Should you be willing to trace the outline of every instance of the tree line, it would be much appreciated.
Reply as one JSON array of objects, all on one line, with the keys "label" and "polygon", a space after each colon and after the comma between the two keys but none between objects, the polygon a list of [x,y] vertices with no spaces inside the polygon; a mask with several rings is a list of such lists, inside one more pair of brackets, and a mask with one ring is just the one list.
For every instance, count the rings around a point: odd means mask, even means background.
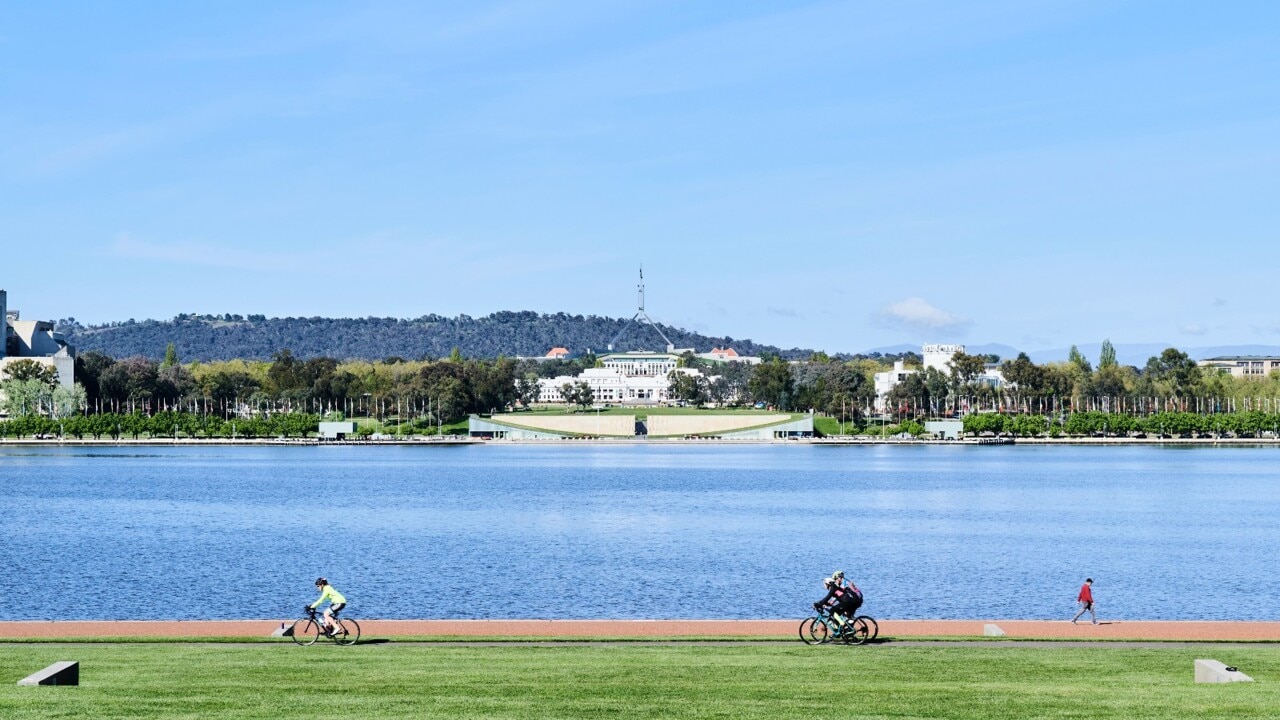
[{"label": "tree line", "polygon": [[[1036,365],[1024,354],[995,365],[959,352],[952,359],[948,373],[929,368],[910,375],[890,391],[886,410],[902,418],[994,412],[1012,415],[1105,412],[1144,416],[1165,412],[1215,414],[1257,410],[1280,411],[1280,374],[1251,377],[1234,377],[1228,373],[1200,367],[1195,360],[1176,348],[1168,348],[1148,360],[1142,368],[1118,364],[1111,341],[1104,341],[1096,367],[1073,346],[1066,361]],[[999,385],[983,381],[983,373],[990,366],[997,367],[1005,382]]]},{"label": "tree line", "polygon": [[[576,377],[600,361],[594,354],[561,361],[467,358],[457,347],[441,360],[340,361],[329,357],[298,358],[289,349],[277,350],[269,360],[181,361],[175,343],[169,343],[160,361],[138,356],[117,359],[97,351],[82,352],[76,359],[76,386],[64,389],[51,368],[28,359],[9,364],[0,380],[5,412],[10,418],[41,417],[63,422],[76,415],[153,416],[171,411],[230,422],[263,419],[290,413],[403,420],[433,425],[456,423],[470,415],[536,405],[540,379],[563,376]],[[1023,355],[997,364],[1007,382],[998,388],[981,379],[997,358],[957,353],[946,372],[921,368],[919,355],[906,356],[907,368],[915,369],[888,396],[885,411],[895,422],[989,412],[1010,416],[1056,417],[1092,412],[1142,417],[1165,413],[1220,415],[1241,412],[1280,412],[1280,374],[1250,379],[1201,369],[1186,354],[1171,347],[1141,367],[1120,366],[1108,341],[1096,366],[1074,349],[1066,362],[1037,365]],[[771,355],[758,365],[707,362],[690,353],[679,358],[683,367],[701,370],[701,377],[677,372],[671,379],[673,397],[691,405],[762,406],[782,411],[810,411],[861,427],[875,412],[874,374],[890,369],[891,358],[840,358],[814,352],[801,361]],[[577,380],[566,398],[571,406],[590,407],[595,401]],[[1029,431],[1038,420],[1016,420]]]},{"label": "tree line", "polygon": [[[137,320],[86,326],[71,318],[59,320],[56,327],[81,351],[95,351],[117,358],[140,356],[159,360],[170,342],[184,358],[201,361],[270,360],[280,348],[288,347],[299,357],[333,357],[376,361],[385,358],[430,359],[446,357],[454,347],[468,357],[494,360],[501,356],[540,356],[558,345],[581,352],[587,349],[604,350],[627,323],[628,319],[563,313],[545,314],[526,312],[497,312],[483,317],[427,315],[413,319],[379,318],[265,317],[261,315],[217,314],[181,314],[170,320]],[[742,338],[708,336],[661,324],[662,331],[678,346],[707,351],[715,347],[732,347],[747,355],[775,354],[789,358],[805,358],[813,351],[796,348],[788,350]],[[641,349],[662,342],[655,332],[642,326],[622,338],[621,348]]]}]

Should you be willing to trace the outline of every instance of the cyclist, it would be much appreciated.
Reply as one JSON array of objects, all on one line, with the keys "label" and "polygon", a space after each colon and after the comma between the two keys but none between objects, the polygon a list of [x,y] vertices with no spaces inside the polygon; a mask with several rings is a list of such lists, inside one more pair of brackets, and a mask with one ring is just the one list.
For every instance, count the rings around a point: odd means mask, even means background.
[{"label": "cyclist", "polygon": [[845,612],[851,616],[860,608],[863,603],[863,596],[861,591],[855,584],[850,581],[846,580],[842,570],[838,570],[833,573],[832,578],[840,587],[843,593],[841,597],[842,603],[846,608]]},{"label": "cyclist", "polygon": [[313,610],[328,599],[329,603],[323,613],[325,635],[331,635],[335,627],[334,616],[346,606],[346,598],[332,586],[326,578],[320,577],[315,582],[316,589],[321,592],[321,596],[307,608]]},{"label": "cyclist", "polygon": [[843,572],[838,570],[830,577],[824,579],[823,583],[828,592],[823,599],[813,604],[815,610],[821,610],[824,606],[828,606],[832,615],[841,626],[845,624],[846,618],[851,619],[862,604],[861,592],[851,584],[846,585]]}]

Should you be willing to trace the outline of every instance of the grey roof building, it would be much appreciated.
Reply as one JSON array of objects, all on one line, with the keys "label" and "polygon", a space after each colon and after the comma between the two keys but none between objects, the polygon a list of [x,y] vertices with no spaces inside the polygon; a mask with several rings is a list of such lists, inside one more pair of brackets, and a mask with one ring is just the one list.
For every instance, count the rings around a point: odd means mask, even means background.
[{"label": "grey roof building", "polygon": [[0,289],[0,317],[4,318],[4,342],[0,344],[0,380],[4,377],[3,371],[6,366],[19,360],[32,360],[55,368],[58,372],[59,384],[69,389],[74,385],[74,374],[75,348],[67,342],[63,334],[55,331],[54,322],[35,320],[22,320],[18,311],[9,309],[7,305],[7,291]]}]

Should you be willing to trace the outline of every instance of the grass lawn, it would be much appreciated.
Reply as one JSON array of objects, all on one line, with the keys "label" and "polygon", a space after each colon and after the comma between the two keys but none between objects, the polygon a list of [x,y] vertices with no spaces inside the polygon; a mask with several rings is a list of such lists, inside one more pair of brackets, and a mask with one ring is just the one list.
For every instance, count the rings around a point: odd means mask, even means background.
[{"label": "grass lawn", "polygon": [[[35,718],[411,718],[913,718],[1275,718],[1280,700],[1280,646],[1167,648],[920,646],[808,647],[786,645],[666,645],[466,646],[371,644],[345,648],[325,644],[302,649],[289,644],[0,644],[0,717],[12,720]],[[15,687],[17,679],[56,660],[81,661],[81,687]],[[1193,685],[1192,660],[1210,656],[1239,667],[1258,682],[1223,685]]]},{"label": "grass lawn", "polygon": [[[599,413],[609,415],[634,415],[638,416],[667,415],[766,415],[791,414],[795,417],[803,417],[803,414],[788,413],[750,408],[707,408],[652,406],[616,407],[600,408]],[[563,415],[570,414],[564,405],[538,405],[529,410],[519,410],[514,415]],[[594,415],[597,411],[593,409],[579,412]]]},{"label": "grass lawn", "polygon": [[[391,435],[397,435],[397,426],[394,421],[384,422],[374,418],[353,417],[347,419],[356,423],[358,430],[363,430],[367,428],[370,432]],[[457,422],[444,424],[439,428],[442,435],[459,434],[468,434],[469,424],[467,418]],[[411,431],[410,425],[412,418],[405,417],[405,426],[399,431],[406,435],[412,434],[421,435],[436,435],[437,426],[419,427]]]}]

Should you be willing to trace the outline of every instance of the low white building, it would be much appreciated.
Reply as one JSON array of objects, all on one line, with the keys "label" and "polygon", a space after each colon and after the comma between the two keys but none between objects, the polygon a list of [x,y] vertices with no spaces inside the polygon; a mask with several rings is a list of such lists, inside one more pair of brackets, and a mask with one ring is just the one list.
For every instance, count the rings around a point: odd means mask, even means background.
[{"label": "low white building", "polygon": [[678,367],[679,359],[675,354],[647,352],[629,352],[606,355],[600,358],[600,367],[586,369],[578,376],[563,376],[539,380],[538,403],[555,404],[564,402],[563,385],[584,382],[591,388],[595,404],[636,405],[650,405],[674,401],[669,392],[669,375],[673,372],[703,377],[699,370]]},{"label": "low white building", "polygon": [[1237,378],[1264,378],[1273,372],[1280,371],[1280,357],[1274,356],[1221,356],[1197,361],[1199,367],[1231,375]]},{"label": "low white building", "polygon": [[894,362],[893,368],[889,371],[874,374],[874,387],[876,395],[875,407],[878,412],[884,410],[887,397],[894,387],[905,380],[910,375],[920,371],[906,368],[904,361],[899,360]]},{"label": "low white building", "polygon": [[676,354],[638,351],[632,352],[606,354],[599,359],[603,368],[618,371],[629,377],[660,377],[665,379],[668,374],[678,366],[679,358]]}]

